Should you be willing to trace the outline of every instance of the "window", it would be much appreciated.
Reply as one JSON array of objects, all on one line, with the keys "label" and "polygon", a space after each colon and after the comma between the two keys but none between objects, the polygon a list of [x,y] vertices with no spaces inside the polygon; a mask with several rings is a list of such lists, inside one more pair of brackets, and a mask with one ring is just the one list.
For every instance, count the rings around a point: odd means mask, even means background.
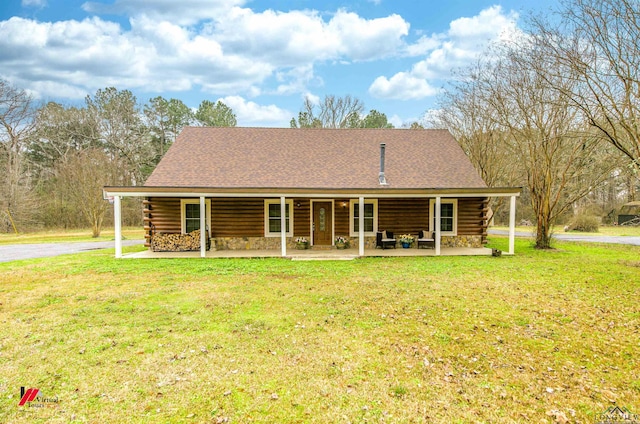
[{"label": "window", "polygon": [[[441,235],[457,235],[457,199],[441,199]],[[430,202],[429,212],[430,216],[430,231],[435,231],[435,199],[431,199]]]},{"label": "window", "polygon": [[[378,204],[376,199],[365,200],[364,205],[364,216],[362,221],[364,226],[365,236],[373,236],[377,230],[377,208]],[[360,227],[359,210],[359,201],[356,199],[352,199],[350,206],[350,236],[358,236]]]},{"label": "window", "polygon": [[[181,227],[182,233],[188,233],[200,229],[200,199],[181,199]],[[205,199],[206,219],[206,226],[209,231],[211,230],[210,220],[211,212],[210,213],[211,205],[211,199]]]},{"label": "window", "polygon": [[[265,200],[265,237],[272,237],[281,236],[281,207],[280,200]],[[287,200],[285,204],[285,222],[286,228],[285,230],[286,236],[291,237],[292,235],[293,219],[290,212],[293,210],[293,200]]]}]

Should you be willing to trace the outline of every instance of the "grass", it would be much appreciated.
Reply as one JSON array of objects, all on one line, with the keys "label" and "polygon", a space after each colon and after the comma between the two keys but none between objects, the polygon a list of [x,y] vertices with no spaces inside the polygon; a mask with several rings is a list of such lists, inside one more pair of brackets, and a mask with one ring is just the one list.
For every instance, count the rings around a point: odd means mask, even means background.
[{"label": "grass", "polygon": [[[75,229],[69,230],[59,229],[18,234],[10,233],[0,233],[0,245],[13,244],[47,243],[68,242],[93,241],[111,241],[115,239],[114,228],[107,228],[101,232],[100,237],[96,238],[92,237],[90,229]],[[144,231],[142,227],[124,227],[122,230],[123,237],[127,239],[140,239],[144,238]]]},{"label": "grass", "polygon": [[[527,241],[517,240],[515,257],[368,258],[347,262],[294,262],[280,259],[256,260],[152,260],[114,260],[112,250],[0,264],[0,422],[145,422],[208,423],[284,422],[288,423],[363,422],[507,423],[524,422],[595,422],[595,416],[614,403],[640,414],[640,307],[636,299],[640,288],[640,247],[557,242],[557,251],[537,252]],[[20,386],[34,387],[60,402],[44,408],[18,407]],[[490,246],[506,250],[506,238],[493,238]]]}]

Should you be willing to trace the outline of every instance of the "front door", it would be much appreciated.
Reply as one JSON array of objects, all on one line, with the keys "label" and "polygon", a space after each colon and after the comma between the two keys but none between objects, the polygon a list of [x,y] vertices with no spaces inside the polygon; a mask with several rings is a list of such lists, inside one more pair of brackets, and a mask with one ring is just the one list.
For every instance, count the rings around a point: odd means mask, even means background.
[{"label": "front door", "polygon": [[332,202],[313,202],[313,245],[332,245]]}]

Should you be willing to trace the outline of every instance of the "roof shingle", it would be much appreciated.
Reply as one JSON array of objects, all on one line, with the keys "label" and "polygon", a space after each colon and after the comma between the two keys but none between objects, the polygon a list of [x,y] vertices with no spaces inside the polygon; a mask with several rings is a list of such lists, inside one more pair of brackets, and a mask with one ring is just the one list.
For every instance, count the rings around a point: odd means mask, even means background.
[{"label": "roof shingle", "polygon": [[[144,184],[149,187],[277,188],[354,189],[389,188],[405,189],[418,188],[486,188],[485,184],[448,130],[368,129],[318,129],[186,127]],[[379,185],[380,143],[386,143],[385,174],[388,186]]]}]

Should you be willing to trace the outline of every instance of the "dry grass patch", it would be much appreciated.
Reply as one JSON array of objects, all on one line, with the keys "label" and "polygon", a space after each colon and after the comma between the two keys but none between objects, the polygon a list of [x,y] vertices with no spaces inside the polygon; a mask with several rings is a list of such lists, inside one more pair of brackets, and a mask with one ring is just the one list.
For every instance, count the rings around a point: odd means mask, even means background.
[{"label": "dry grass patch", "polygon": [[[640,375],[637,352],[640,347],[640,308],[636,300],[640,284],[640,268],[621,265],[621,261],[637,261],[640,248],[563,244],[560,252],[538,252],[519,242],[516,257],[371,258],[349,262],[294,262],[283,260],[114,260],[108,251],[46,259],[0,264],[0,317],[4,329],[0,338],[0,422],[23,422],[492,422],[594,422],[595,415],[614,403],[640,413]],[[61,401],[56,407],[37,410],[17,406],[20,386],[35,387]],[[504,239],[496,239],[494,246],[503,249]]]}]

